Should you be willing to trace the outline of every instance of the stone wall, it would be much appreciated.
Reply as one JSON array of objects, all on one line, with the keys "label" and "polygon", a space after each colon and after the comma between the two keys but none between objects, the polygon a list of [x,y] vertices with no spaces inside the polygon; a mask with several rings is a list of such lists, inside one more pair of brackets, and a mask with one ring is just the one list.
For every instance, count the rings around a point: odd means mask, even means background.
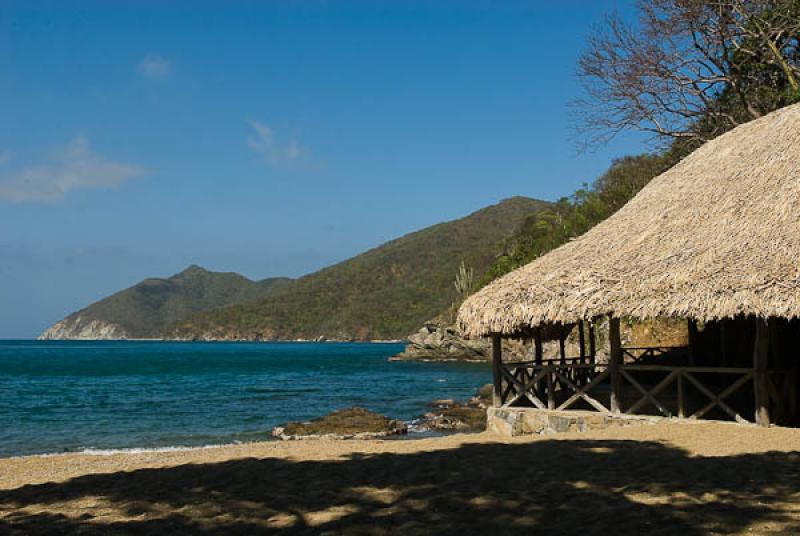
[{"label": "stone wall", "polygon": [[487,412],[487,431],[505,437],[536,434],[547,434],[567,432],[582,432],[590,430],[603,429],[613,426],[621,426],[637,424],[652,424],[658,422],[663,418],[646,416],[612,415],[588,411],[566,411],[544,410],[533,408],[502,408],[488,407]]}]

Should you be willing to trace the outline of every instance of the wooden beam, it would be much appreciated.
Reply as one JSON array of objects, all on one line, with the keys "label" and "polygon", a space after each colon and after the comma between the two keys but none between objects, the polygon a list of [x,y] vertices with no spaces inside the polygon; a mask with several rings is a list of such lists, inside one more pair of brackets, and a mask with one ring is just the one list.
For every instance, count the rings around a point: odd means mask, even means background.
[{"label": "wooden beam", "polygon": [[749,371],[736,381],[723,390],[720,394],[715,394],[707,388],[696,378],[689,373],[685,373],[686,379],[690,381],[698,390],[709,398],[710,402],[691,416],[693,418],[700,418],[716,406],[723,410],[738,422],[743,423],[748,422],[723,401],[723,400],[749,381],[752,377],[752,371]]},{"label": "wooden beam", "polygon": [[[770,406],[772,409],[772,413],[770,417],[772,422],[785,422],[790,419],[789,402],[789,384],[791,380],[787,375],[787,371],[772,371],[768,370],[767,375],[768,381],[773,397],[774,405]],[[787,354],[791,356],[791,352],[784,352],[781,346],[782,339],[780,336],[779,321],[769,322],[770,354],[772,355],[771,370],[782,366]],[[778,377],[782,380],[776,383]]]},{"label": "wooden beam", "polygon": [[579,341],[580,363],[585,363],[586,355],[585,339],[584,326],[584,321],[580,320],[577,325],[579,332]]},{"label": "wooden beam", "polygon": [[560,361],[562,365],[566,364],[566,357],[565,344],[566,336],[562,332],[559,336],[559,343]]},{"label": "wooden beam", "polygon": [[770,422],[769,407],[769,396],[767,372],[769,352],[769,327],[767,321],[763,319],[757,318],[756,321],[755,340],[753,354],[755,405],[755,422],[760,426],[769,426]]},{"label": "wooden beam", "polygon": [[591,319],[589,323],[589,350],[590,362],[595,363],[596,361],[596,342],[594,324],[594,319]]},{"label": "wooden beam", "polygon": [[[504,400],[503,406],[511,406],[517,401],[523,398],[528,398],[538,409],[546,409],[544,404],[532,391],[545,375],[550,373],[545,369],[535,373],[524,382],[518,379],[505,370],[503,371],[505,376],[509,379],[517,392],[513,398],[509,400]],[[510,387],[506,391],[510,391]]]},{"label": "wooden beam", "polygon": [[502,340],[499,335],[492,335],[492,354],[493,376],[493,406],[498,407],[502,406]]},{"label": "wooden beam", "polygon": [[624,367],[620,367],[620,371],[627,381],[642,393],[643,397],[625,412],[632,414],[637,410],[642,407],[648,402],[652,403],[664,416],[671,417],[672,414],[656,397],[659,393],[677,378],[681,376],[679,370],[674,370],[668,374],[665,378],[650,391],[646,389],[627,372]]},{"label": "wooden beam", "polygon": [[789,382],[789,398],[788,402],[789,410],[789,414],[792,420],[794,421],[798,419],[798,405],[797,388],[800,383],[800,375],[798,372],[797,368],[790,369]]},{"label": "wooden beam", "polygon": [[729,374],[743,374],[751,371],[753,367],[701,367],[697,366],[693,367],[678,367],[666,365],[650,365],[629,364],[625,365],[626,370],[645,371],[656,371],[669,372],[678,369],[693,373],[706,373]]},{"label": "wooden beam", "polygon": [[688,321],[688,359],[689,365],[694,365],[695,361],[696,351],[696,346],[698,341],[698,337],[697,320],[689,318]]},{"label": "wooden beam", "polygon": [[721,362],[721,366],[726,367],[728,366],[726,336],[726,324],[727,320],[723,319],[719,321],[720,349]]},{"label": "wooden beam", "polygon": [[621,398],[621,380],[620,367],[622,363],[622,351],[620,327],[620,319],[609,315],[609,332],[610,344],[609,369],[611,380],[611,387],[610,408],[612,412],[618,414],[621,410],[620,400]]},{"label": "wooden beam", "polygon": [[588,391],[595,387],[598,383],[604,379],[608,372],[607,370],[599,374],[586,386],[582,388],[573,383],[570,379],[563,375],[556,369],[555,374],[563,383],[567,387],[575,393],[571,396],[556,409],[561,410],[569,408],[578,398],[582,398],[596,410],[600,412],[607,413],[608,409],[595,399],[588,394]]},{"label": "wooden beam", "polygon": [[537,365],[541,365],[543,360],[543,347],[541,333],[539,329],[537,328],[534,334],[535,348],[535,361]]}]

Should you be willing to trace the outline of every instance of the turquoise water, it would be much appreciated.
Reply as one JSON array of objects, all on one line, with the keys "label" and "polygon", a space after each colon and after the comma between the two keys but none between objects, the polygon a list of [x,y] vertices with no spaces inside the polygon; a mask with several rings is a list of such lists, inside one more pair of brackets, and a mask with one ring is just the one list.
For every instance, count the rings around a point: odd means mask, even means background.
[{"label": "turquoise water", "polygon": [[424,412],[426,404],[436,398],[467,398],[490,379],[490,369],[482,364],[387,362],[387,358],[403,349],[400,344],[332,343],[215,343],[0,341],[0,456],[72,451],[205,445],[269,439],[271,427],[287,421],[309,419],[343,407],[358,405],[399,419],[410,420]]}]

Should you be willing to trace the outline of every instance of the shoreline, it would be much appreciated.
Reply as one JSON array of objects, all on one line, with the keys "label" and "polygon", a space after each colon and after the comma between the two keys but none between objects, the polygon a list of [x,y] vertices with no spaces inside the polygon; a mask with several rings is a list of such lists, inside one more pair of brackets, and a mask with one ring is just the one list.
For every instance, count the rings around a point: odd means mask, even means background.
[{"label": "shoreline", "polygon": [[[8,489],[9,482],[19,477],[13,470],[19,467],[50,469],[57,468],[59,474],[89,474],[98,469],[124,467],[129,469],[149,466],[153,464],[160,466],[170,466],[174,463],[194,463],[222,458],[232,460],[241,455],[263,456],[276,454],[290,456],[300,454],[304,457],[321,458],[347,451],[354,447],[367,447],[371,450],[415,451],[418,443],[447,445],[456,442],[471,443],[491,437],[488,432],[444,434],[434,437],[421,437],[408,440],[391,438],[359,439],[337,439],[319,438],[293,441],[289,440],[267,439],[257,441],[184,447],[168,447],[88,450],[84,451],[35,454],[0,457],[0,489]],[[409,447],[398,446],[403,444],[414,445]]]},{"label": "shoreline", "polygon": [[[5,460],[32,458],[48,458],[78,456],[89,456],[100,457],[122,455],[157,454],[161,453],[186,452],[201,450],[222,449],[255,445],[277,443],[296,443],[302,441],[369,441],[373,440],[392,441],[416,441],[459,434],[468,435],[475,435],[483,432],[450,432],[443,430],[411,430],[407,433],[379,438],[355,439],[308,438],[288,440],[272,437],[267,432],[263,439],[248,441],[238,441],[214,443],[199,445],[177,445],[146,447],[137,446],[100,448],[90,447],[84,447],[77,450],[23,454],[0,455],[0,464]],[[412,421],[407,421],[410,427]]]},{"label": "shoreline", "polygon": [[[392,391],[395,402],[387,401],[383,386],[364,391],[358,381],[341,372],[353,370],[352,355],[368,364],[369,377],[379,379],[396,368],[385,360],[400,347],[351,343],[286,343],[264,344],[236,343],[203,345],[116,341],[110,342],[6,342],[1,364],[7,355],[12,385],[21,385],[30,396],[12,398],[13,390],[6,390],[2,403],[20,405],[19,417],[8,413],[6,421],[10,426],[17,418],[36,417],[43,399],[54,411],[84,384],[104,386],[63,414],[61,422],[43,428],[33,419],[31,425],[12,433],[6,441],[0,441],[0,459],[32,455],[61,456],[75,453],[180,450],[274,440],[270,435],[275,428],[293,422],[306,422],[325,417],[329,413],[359,405],[407,424],[410,433],[398,436],[397,440],[415,440],[421,437],[449,434],[451,430],[431,432],[425,419],[436,401],[455,399],[466,403],[485,382],[483,370],[440,367],[429,370],[420,365],[400,367],[395,374],[406,380]],[[130,392],[119,378],[130,375],[169,402],[163,411],[152,412],[146,391]],[[304,380],[289,384],[277,381],[274,374],[285,371],[318,374],[324,385]],[[121,411],[103,400],[111,393],[131,402],[119,423],[115,418]],[[69,389],[54,389],[66,372],[77,378]],[[331,389],[333,384],[337,391],[318,404],[313,403],[314,393]],[[231,376],[214,376],[207,380],[208,371],[233,371]],[[331,362],[320,368],[317,358],[330,356]],[[212,425],[197,421],[208,414]],[[92,426],[74,428],[71,423],[79,422]],[[208,404],[204,401],[217,397],[221,403]],[[47,356],[39,362],[26,356]],[[177,421],[165,418],[164,414],[177,416]],[[281,358],[288,355],[286,365]]]},{"label": "shoreline", "polygon": [[699,422],[649,424],[551,435],[504,438],[485,432],[406,441],[384,440],[332,440],[272,441],[165,452],[121,453],[101,455],[71,453],[0,459],[0,528],[18,534],[192,534],[203,533],[256,534],[286,531],[377,534],[404,533],[532,533],[538,528],[554,534],[604,534],[609,523],[624,521],[624,534],[639,534],[644,527],[661,534],[792,534],[800,528],[800,429],[743,427],[732,423]]},{"label": "shoreline", "polygon": [[[382,436],[355,438],[344,435],[338,437],[336,432],[324,435],[284,439],[273,435],[276,429],[287,424],[276,425],[263,433],[265,437],[248,441],[230,440],[213,443],[194,445],[134,446],[114,447],[77,447],[73,450],[20,454],[0,455],[0,461],[17,458],[38,457],[47,458],[72,455],[105,456],[124,454],[166,453],[243,446],[262,443],[307,441],[314,440],[331,440],[336,441],[359,440],[412,441],[449,436],[457,434],[474,435],[483,431],[452,428],[436,428],[425,418],[431,413],[445,413],[450,406],[438,406],[436,399],[426,405],[426,412],[407,420],[397,419],[406,426],[406,432]],[[453,400],[446,400],[452,403],[452,407],[467,407],[471,401],[458,402]],[[324,414],[304,422],[327,418],[331,414]],[[485,407],[478,407],[479,411],[485,412]]]},{"label": "shoreline", "polygon": [[[161,457],[166,460],[184,455],[196,458],[205,453],[235,455],[241,452],[267,452],[278,451],[290,454],[292,450],[315,452],[315,446],[329,447],[339,445],[333,451],[347,450],[351,446],[387,447],[387,451],[413,451],[416,445],[450,447],[457,443],[479,443],[524,444],[542,441],[588,440],[630,440],[655,439],[662,442],[673,442],[677,445],[688,446],[702,455],[723,455],[733,453],[785,452],[795,453],[800,464],[800,428],[774,426],[763,428],[724,421],[686,421],[664,420],[659,422],[643,423],[600,429],[544,434],[532,434],[512,437],[500,436],[488,431],[473,432],[463,431],[414,432],[400,436],[360,439],[311,438],[300,440],[283,440],[268,437],[253,441],[188,446],[132,447],[100,449],[88,448],[78,451],[14,455],[0,457],[0,490],[2,486],[4,465],[25,464],[48,460],[71,461],[84,458],[91,459],[117,458],[134,460],[138,458],[151,459]],[[733,442],[721,439],[736,438]],[[326,449],[318,452],[324,456]],[[412,446],[391,447],[407,444]]]}]

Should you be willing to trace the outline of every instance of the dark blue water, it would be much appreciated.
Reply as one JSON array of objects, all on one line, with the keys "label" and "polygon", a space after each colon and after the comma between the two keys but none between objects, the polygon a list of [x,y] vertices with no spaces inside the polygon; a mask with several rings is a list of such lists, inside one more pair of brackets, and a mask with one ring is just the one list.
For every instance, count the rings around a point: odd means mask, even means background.
[{"label": "dark blue water", "polygon": [[204,445],[268,439],[271,427],[287,421],[309,419],[343,407],[357,405],[407,421],[424,412],[426,404],[436,398],[467,398],[490,379],[489,367],[481,364],[387,362],[387,358],[403,349],[399,344],[295,343],[217,343],[0,341],[0,456],[98,449],[142,448]]}]

